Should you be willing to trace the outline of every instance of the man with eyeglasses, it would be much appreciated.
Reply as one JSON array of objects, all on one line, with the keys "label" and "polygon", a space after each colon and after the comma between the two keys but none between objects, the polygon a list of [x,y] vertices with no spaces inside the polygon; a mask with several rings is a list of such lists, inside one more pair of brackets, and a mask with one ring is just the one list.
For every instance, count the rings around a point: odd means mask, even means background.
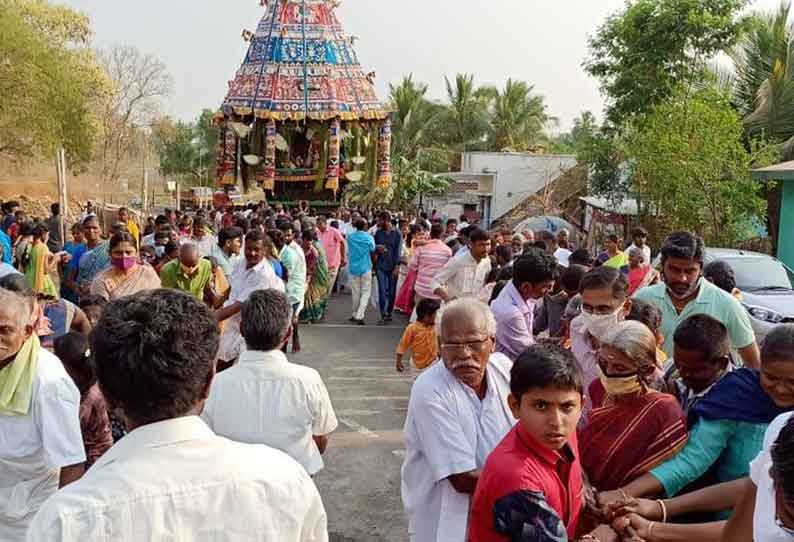
[{"label": "man with eyeglasses", "polygon": [[[631,301],[628,296],[629,282],[619,270],[609,267],[604,266],[593,269],[584,275],[580,284],[580,293],[582,301],[582,313],[572,320],[570,325],[571,349],[583,372],[584,380],[584,389],[589,389],[590,384],[598,378],[598,368],[597,353],[601,337],[625,319],[631,308]],[[591,398],[586,396],[582,419],[585,420],[592,407]]]},{"label": "man with eyeglasses", "polygon": [[412,389],[404,432],[406,456],[402,469],[402,499],[409,522],[409,535],[412,542],[437,541],[461,542],[466,536],[470,501],[486,458],[513,426],[514,421],[506,400],[510,392],[510,360],[501,354],[495,352],[496,321],[488,306],[474,299],[464,298],[448,303],[437,326],[442,361],[430,366],[416,381]]}]

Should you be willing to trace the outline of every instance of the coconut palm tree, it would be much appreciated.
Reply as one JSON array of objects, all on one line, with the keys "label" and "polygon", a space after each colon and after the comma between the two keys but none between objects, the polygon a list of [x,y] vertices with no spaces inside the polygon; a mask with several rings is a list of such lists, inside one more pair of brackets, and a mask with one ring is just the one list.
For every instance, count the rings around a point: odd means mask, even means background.
[{"label": "coconut palm tree", "polygon": [[788,22],[792,4],[785,0],[774,13],[755,13],[749,30],[742,38],[730,55],[733,61],[733,71],[732,90],[736,107],[743,116],[747,134],[751,137],[759,136],[785,143],[783,149],[788,158],[792,158],[794,147],[794,33],[794,27]]},{"label": "coconut palm tree", "polygon": [[446,88],[449,104],[443,117],[443,123],[446,130],[445,139],[450,148],[464,152],[473,146],[483,143],[489,132],[490,126],[488,108],[492,95],[485,89],[480,89],[476,87],[473,74],[464,74],[458,73],[455,78],[454,82],[445,77]]},{"label": "coconut palm tree", "polygon": [[[743,117],[747,138],[760,138],[779,143],[782,158],[786,160],[794,159],[794,28],[789,22],[791,0],[783,0],[776,11],[769,13],[754,13],[748,30],[730,53],[733,64],[731,73],[718,73],[719,77],[732,92],[734,105]],[[778,232],[781,192],[780,185],[767,185],[763,188],[768,205],[767,228],[776,245]]]},{"label": "coconut palm tree", "polygon": [[491,107],[492,140],[491,145],[494,150],[503,150],[522,151],[543,149],[549,140],[543,130],[558,119],[549,116],[543,96],[533,94],[533,87],[522,81],[508,79],[505,88],[497,92],[493,100]]},{"label": "coconut palm tree", "polygon": [[393,150],[396,155],[411,159],[415,158],[420,148],[428,142],[430,130],[437,121],[443,109],[441,105],[434,104],[425,97],[428,89],[427,85],[423,83],[416,83],[413,79],[412,74],[406,75],[398,86],[390,85],[390,105],[394,112],[392,116]]}]

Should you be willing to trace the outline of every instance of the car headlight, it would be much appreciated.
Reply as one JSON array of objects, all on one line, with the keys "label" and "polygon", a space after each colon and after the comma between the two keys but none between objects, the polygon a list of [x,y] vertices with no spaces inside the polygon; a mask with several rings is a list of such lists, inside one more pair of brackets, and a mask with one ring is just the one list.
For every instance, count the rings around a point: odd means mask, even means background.
[{"label": "car headlight", "polygon": [[784,318],[784,316],[768,308],[757,306],[745,306],[750,315],[757,319],[768,323],[777,324],[781,322]]}]

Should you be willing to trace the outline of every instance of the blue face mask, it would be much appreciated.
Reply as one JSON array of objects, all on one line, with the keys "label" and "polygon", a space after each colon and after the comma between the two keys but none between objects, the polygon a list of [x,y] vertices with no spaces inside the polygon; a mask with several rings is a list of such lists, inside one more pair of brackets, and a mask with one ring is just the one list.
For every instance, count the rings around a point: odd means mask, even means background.
[{"label": "blue face mask", "polygon": [[158,259],[159,258],[163,257],[165,253],[165,247],[163,246],[155,246],[155,255]]}]

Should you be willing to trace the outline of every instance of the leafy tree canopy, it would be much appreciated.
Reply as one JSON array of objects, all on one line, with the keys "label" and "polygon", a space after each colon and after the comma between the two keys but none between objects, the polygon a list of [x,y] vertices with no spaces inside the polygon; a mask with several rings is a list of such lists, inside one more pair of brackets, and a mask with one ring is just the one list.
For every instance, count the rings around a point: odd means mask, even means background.
[{"label": "leafy tree canopy", "polygon": [[87,46],[91,31],[88,17],[63,6],[52,5],[43,0],[0,0],[0,111],[0,154],[16,160],[29,158],[38,153],[49,153],[62,146],[66,149],[73,167],[84,165],[90,158],[99,127],[95,111],[99,102],[110,92],[111,84]]},{"label": "leafy tree canopy", "polygon": [[730,96],[712,86],[693,91],[678,90],[670,99],[653,107],[643,123],[643,129],[626,141],[626,149],[633,162],[634,186],[641,196],[647,215],[664,231],[687,229],[699,232],[710,243],[720,246],[730,246],[742,239],[752,220],[765,214],[765,202],[760,195],[760,186],[750,179],[750,168],[770,164],[778,156],[772,148],[753,145],[749,152],[742,142],[743,128],[741,117],[730,107]]},{"label": "leafy tree canopy", "polygon": [[646,114],[651,107],[668,97],[682,84],[698,79],[705,69],[706,63],[718,52],[728,50],[736,41],[745,22],[739,15],[748,0],[636,0],[628,3],[622,11],[611,16],[589,41],[590,53],[584,64],[586,70],[600,81],[603,93],[608,97],[607,120],[618,128],[636,116]]}]

